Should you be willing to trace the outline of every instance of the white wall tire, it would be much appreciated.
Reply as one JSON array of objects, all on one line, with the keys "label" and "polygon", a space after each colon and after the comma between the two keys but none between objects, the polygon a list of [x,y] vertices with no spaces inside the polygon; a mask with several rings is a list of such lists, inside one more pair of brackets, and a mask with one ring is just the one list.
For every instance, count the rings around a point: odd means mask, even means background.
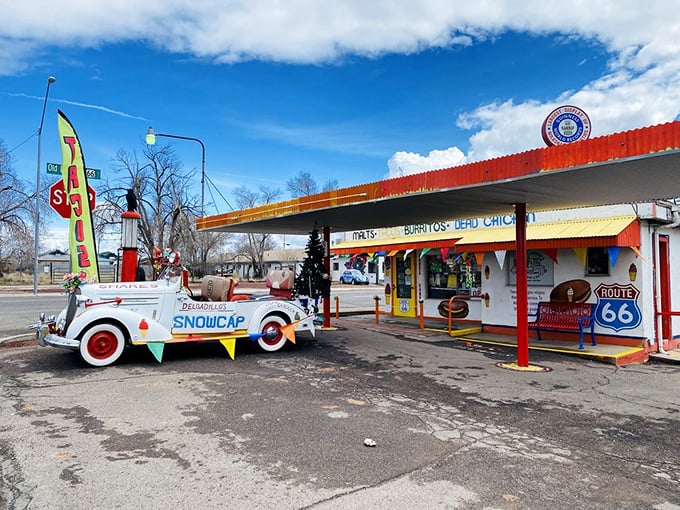
[{"label": "white wall tire", "polygon": [[102,367],[110,365],[116,362],[122,355],[125,345],[125,336],[119,327],[109,323],[97,324],[86,331],[82,336],[79,349],[81,358],[88,364],[95,367]]},{"label": "white wall tire", "polygon": [[266,335],[258,339],[258,345],[263,351],[270,352],[275,352],[281,349],[286,343],[287,339],[284,334],[280,331],[280,327],[287,325],[287,322],[282,318],[278,316],[268,316],[263,319],[260,325],[260,331]]}]

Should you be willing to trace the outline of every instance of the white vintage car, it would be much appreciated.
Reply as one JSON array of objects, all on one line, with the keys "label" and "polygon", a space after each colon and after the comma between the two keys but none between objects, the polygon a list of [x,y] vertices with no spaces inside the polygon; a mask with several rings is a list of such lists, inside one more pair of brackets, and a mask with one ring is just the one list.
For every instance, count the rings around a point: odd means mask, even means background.
[{"label": "white vintage car", "polygon": [[42,346],[48,345],[76,350],[87,364],[98,367],[110,365],[118,360],[127,345],[146,345],[160,363],[165,343],[220,341],[233,359],[236,339],[257,341],[261,349],[271,352],[281,349],[288,340],[295,342],[295,332],[303,331],[315,332],[314,322],[315,313],[301,304],[300,300],[289,298],[295,273],[287,270],[270,273],[266,280],[271,293],[264,295],[238,294],[234,292],[236,281],[230,278],[208,276],[203,279],[200,296],[194,297],[186,284],[186,270],[168,267],[157,281],[86,284],[79,288],[79,293],[70,294],[67,306],[56,316],[45,320],[44,313],[38,322],[28,327],[35,330],[38,343]]}]

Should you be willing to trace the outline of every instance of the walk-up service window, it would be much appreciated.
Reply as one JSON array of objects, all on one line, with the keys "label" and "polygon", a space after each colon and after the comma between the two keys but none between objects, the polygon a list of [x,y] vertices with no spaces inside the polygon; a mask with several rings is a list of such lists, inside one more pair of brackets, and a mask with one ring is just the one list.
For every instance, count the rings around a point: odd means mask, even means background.
[{"label": "walk-up service window", "polygon": [[606,248],[602,247],[592,247],[587,249],[586,276],[609,276],[610,272],[609,267],[609,256]]},{"label": "walk-up service window", "polygon": [[444,259],[439,255],[427,255],[428,291],[427,297],[433,299],[447,299],[455,295],[470,295],[481,288],[481,273],[473,255],[453,254]]}]

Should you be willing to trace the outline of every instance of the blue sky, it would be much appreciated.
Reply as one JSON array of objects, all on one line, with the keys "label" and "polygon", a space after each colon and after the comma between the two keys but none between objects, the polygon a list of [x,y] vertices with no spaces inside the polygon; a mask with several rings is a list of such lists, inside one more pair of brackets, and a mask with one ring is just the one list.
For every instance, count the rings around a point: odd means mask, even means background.
[{"label": "blue sky", "polygon": [[[57,180],[44,173],[45,162],[61,162],[56,127],[56,108],[65,112],[79,133],[87,167],[98,168],[113,181],[112,161],[118,149],[141,151],[145,130],[152,125],[157,132],[200,138],[206,146],[206,173],[228,199],[234,186],[275,185],[285,190],[285,181],[302,170],[311,172],[321,183],[333,177],[346,186],[503,155],[542,146],[541,121],[557,106],[573,103],[589,113],[595,136],[673,120],[680,111],[680,16],[671,1],[618,1],[528,2],[482,1],[473,6],[449,0],[394,1],[258,0],[240,3],[203,0],[191,6],[180,0],[153,1],[119,0],[116,6],[74,1],[36,0],[4,6],[0,37],[0,138],[12,152],[16,172],[35,186],[37,131],[48,75],[57,77],[51,88],[42,138],[42,182]],[[158,139],[172,144],[187,168],[200,169],[200,146],[193,142]],[[229,210],[220,201],[206,213]],[[62,220],[53,218],[56,232]]]}]

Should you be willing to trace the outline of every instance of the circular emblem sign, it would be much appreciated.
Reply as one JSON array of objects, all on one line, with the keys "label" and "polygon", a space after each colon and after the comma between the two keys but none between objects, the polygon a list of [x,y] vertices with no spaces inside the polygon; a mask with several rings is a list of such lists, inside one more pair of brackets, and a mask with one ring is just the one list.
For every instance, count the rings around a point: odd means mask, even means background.
[{"label": "circular emblem sign", "polygon": [[591,132],[591,123],[589,117],[584,111],[577,107],[569,105],[565,105],[557,108],[551,112],[542,124],[542,135],[543,139],[548,146],[558,145],[588,139]]}]

